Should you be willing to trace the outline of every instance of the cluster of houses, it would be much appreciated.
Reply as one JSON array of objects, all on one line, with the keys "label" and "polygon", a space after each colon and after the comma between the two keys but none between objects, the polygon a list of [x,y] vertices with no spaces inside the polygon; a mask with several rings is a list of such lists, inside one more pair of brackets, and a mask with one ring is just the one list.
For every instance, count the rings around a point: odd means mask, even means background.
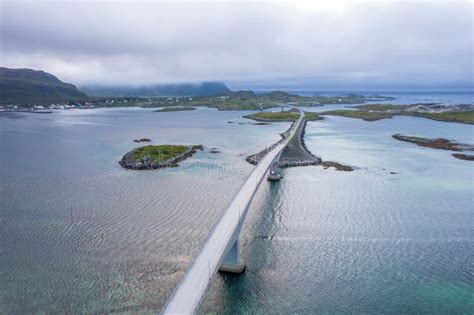
[{"label": "cluster of houses", "polygon": [[63,110],[78,109],[90,109],[96,107],[91,103],[78,103],[76,104],[52,104],[48,106],[39,105],[35,105],[27,107],[20,106],[14,105],[0,105],[0,112],[21,112],[44,113],[53,113],[53,111]]},{"label": "cluster of houses", "polygon": [[192,97],[185,97],[179,96],[177,97],[167,97],[166,99],[169,103],[176,102],[176,103],[181,101],[182,100],[187,101],[185,100],[190,101],[194,100],[193,99]]}]

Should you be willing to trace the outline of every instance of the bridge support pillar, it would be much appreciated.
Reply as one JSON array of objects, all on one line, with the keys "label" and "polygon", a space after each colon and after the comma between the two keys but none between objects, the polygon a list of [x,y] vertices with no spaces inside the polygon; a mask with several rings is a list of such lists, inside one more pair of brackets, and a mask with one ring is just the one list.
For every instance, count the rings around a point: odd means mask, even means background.
[{"label": "bridge support pillar", "polygon": [[238,233],[233,245],[232,245],[222,261],[219,267],[219,271],[224,272],[238,274],[242,273],[245,269],[245,265],[240,257],[240,251],[239,253],[240,248],[239,233]]},{"label": "bridge support pillar", "polygon": [[278,181],[282,178],[281,173],[279,165],[279,155],[276,160],[272,163],[269,169],[267,179],[270,181]]}]

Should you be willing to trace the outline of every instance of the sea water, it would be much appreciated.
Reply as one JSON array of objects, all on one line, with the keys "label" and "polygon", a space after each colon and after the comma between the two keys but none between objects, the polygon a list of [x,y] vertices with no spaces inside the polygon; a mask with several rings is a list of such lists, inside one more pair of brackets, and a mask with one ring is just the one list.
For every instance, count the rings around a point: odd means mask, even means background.
[{"label": "sea water", "polygon": [[[63,111],[52,114],[0,113],[0,313],[91,313],[112,312],[155,313],[159,311],[210,231],[254,166],[245,162],[245,158],[278,140],[289,124],[254,125],[252,121],[242,118],[247,112],[220,111],[205,108],[184,112],[154,113],[152,109],[119,108]],[[305,142],[311,152],[325,160],[353,166],[354,172],[343,172],[316,166],[285,169],[280,183],[263,182],[254,200],[241,234],[242,256],[248,269],[240,276],[217,274],[200,309],[201,313],[474,313],[473,236],[474,171],[472,162],[455,159],[449,151],[421,147],[391,138],[394,133],[453,139],[461,142],[474,143],[474,126],[440,122],[410,116],[372,122],[333,116],[307,125]],[[121,156],[138,145],[132,139],[150,137],[154,144],[202,144],[206,147],[176,168],[147,171],[124,170],[118,164]],[[215,146],[221,153],[208,153]],[[316,110],[336,108],[326,105]]]}]

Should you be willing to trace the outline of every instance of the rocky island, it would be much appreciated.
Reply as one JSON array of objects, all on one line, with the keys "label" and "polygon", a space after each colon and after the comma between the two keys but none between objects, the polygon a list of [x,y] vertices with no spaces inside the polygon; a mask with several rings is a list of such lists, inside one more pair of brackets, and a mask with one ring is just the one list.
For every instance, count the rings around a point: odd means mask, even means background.
[{"label": "rocky island", "polygon": [[[395,134],[391,136],[396,140],[403,141],[413,143],[419,146],[454,151],[462,152],[463,151],[474,151],[474,146],[469,144],[464,144],[454,141],[442,138],[437,138],[433,139],[414,136],[408,136],[399,134]],[[474,155],[469,155],[456,153],[452,155],[456,158],[464,160],[474,160]]]},{"label": "rocky island", "polygon": [[203,149],[203,145],[194,145],[190,146],[180,145],[160,145],[156,146],[152,145],[148,145],[142,147],[136,148],[125,154],[119,162],[121,166],[128,169],[139,170],[153,169],[178,166],[178,162],[190,157],[199,150]]},{"label": "rocky island", "polygon": [[151,142],[151,139],[147,138],[143,138],[139,139],[134,139],[133,141],[137,143],[144,142]]},{"label": "rocky island", "polygon": [[455,153],[456,154],[452,154],[452,156],[458,159],[470,161],[474,161],[474,155],[469,155],[465,154]]},{"label": "rocky island", "polygon": [[186,111],[190,111],[198,109],[196,107],[184,106],[177,106],[175,107],[167,107],[157,110],[153,111],[156,112],[169,112]]}]

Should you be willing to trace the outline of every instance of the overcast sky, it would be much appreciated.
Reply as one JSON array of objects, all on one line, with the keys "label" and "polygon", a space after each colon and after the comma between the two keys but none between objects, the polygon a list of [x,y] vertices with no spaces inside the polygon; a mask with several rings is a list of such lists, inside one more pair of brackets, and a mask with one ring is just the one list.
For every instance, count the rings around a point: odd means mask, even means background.
[{"label": "overcast sky", "polygon": [[342,3],[299,1],[292,3],[257,3],[228,2],[219,4],[206,2],[183,3],[129,2],[116,3],[104,2],[7,2],[2,0],[0,6],[0,63],[5,67],[41,69],[56,75],[62,80],[79,85],[90,84],[135,84],[212,81],[224,81],[232,88],[387,89],[467,89],[473,87],[473,3]]}]

